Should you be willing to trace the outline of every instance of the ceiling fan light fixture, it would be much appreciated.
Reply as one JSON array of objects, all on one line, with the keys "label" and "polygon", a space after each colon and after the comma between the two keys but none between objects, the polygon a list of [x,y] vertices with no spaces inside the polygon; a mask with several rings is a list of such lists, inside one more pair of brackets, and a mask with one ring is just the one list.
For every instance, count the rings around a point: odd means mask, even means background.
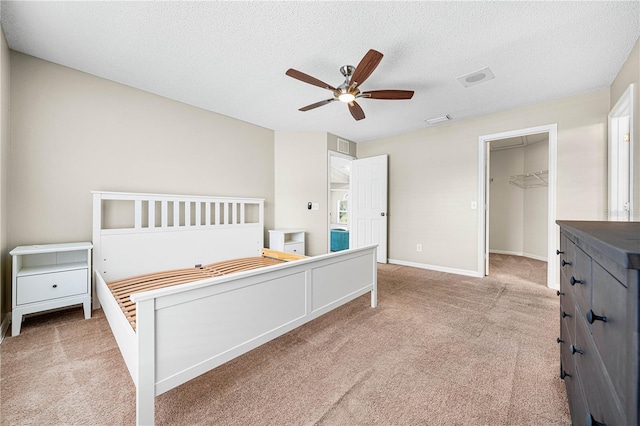
[{"label": "ceiling fan light fixture", "polygon": [[338,98],[341,102],[349,103],[354,101],[355,100],[355,96],[353,94],[349,93],[343,93],[339,95]]},{"label": "ceiling fan light fixture", "polygon": [[413,97],[414,92],[409,90],[378,90],[361,92],[359,87],[370,75],[376,68],[382,59],[382,53],[370,49],[361,60],[357,67],[346,65],[339,69],[345,78],[345,80],[341,85],[334,87],[316,78],[292,68],[288,69],[285,74],[300,81],[325,89],[330,90],[334,94],[332,98],[324,100],[299,108],[299,111],[308,111],[335,101],[340,101],[348,105],[348,109],[353,118],[357,121],[364,119],[365,115],[361,107],[355,100],[362,98],[384,100],[407,100]]}]

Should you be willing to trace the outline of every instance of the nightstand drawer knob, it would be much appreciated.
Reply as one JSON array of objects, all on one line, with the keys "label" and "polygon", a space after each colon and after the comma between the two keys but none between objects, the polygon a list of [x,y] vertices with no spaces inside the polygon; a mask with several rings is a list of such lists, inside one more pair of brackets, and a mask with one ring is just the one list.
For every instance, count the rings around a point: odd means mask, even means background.
[{"label": "nightstand drawer knob", "polygon": [[557,255],[564,254],[564,251],[556,250],[556,253]]},{"label": "nightstand drawer knob", "polygon": [[592,323],[597,320],[604,322],[607,322],[607,317],[605,316],[601,316],[594,314],[592,310],[589,310],[586,315],[587,319],[587,320],[590,324],[594,324]]},{"label": "nightstand drawer knob", "polygon": [[561,263],[562,266],[568,265],[572,265],[572,262],[567,262],[564,260],[562,260]]},{"label": "nightstand drawer knob", "polygon": [[570,351],[572,355],[576,353],[583,354],[584,354],[583,350],[578,349],[573,345],[570,346]]},{"label": "nightstand drawer knob", "polygon": [[556,295],[559,296],[564,295],[564,292],[560,292],[559,289],[557,292],[556,290]]},{"label": "nightstand drawer knob", "polygon": [[583,284],[585,283],[584,280],[575,279],[573,276],[570,279],[570,283],[573,287],[576,283]]},{"label": "nightstand drawer knob", "polygon": [[57,284],[53,284],[52,288],[53,286],[53,288],[57,288],[58,285]]},{"label": "nightstand drawer knob", "polygon": [[563,340],[559,338],[557,338],[557,343],[564,343],[564,340]]},{"label": "nightstand drawer knob", "polygon": [[562,311],[562,315],[561,313],[562,318],[568,317],[571,318],[572,316],[564,311]]}]

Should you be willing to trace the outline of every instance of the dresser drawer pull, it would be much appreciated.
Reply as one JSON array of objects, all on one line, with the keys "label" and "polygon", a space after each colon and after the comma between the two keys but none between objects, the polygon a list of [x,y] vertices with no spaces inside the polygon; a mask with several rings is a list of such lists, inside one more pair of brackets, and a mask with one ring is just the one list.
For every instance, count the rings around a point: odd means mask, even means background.
[{"label": "dresser drawer pull", "polygon": [[559,289],[557,292],[556,290],[556,295],[559,296],[566,294],[564,292],[560,292]]},{"label": "dresser drawer pull", "polygon": [[576,283],[580,284],[584,284],[585,283],[584,280],[580,280],[576,279],[572,276],[570,279],[570,283],[573,287]]},{"label": "dresser drawer pull", "polygon": [[565,377],[570,377],[571,379],[572,375],[568,373],[563,369],[561,372],[560,376],[564,381]]},{"label": "dresser drawer pull", "polygon": [[564,343],[564,340],[563,340],[559,338],[557,338],[557,343]]},{"label": "dresser drawer pull", "polygon": [[597,320],[605,322],[607,322],[607,317],[605,316],[601,316],[594,314],[592,310],[589,310],[586,315],[587,320],[590,324],[594,324],[592,323]]},{"label": "dresser drawer pull", "polygon": [[574,345],[570,345],[570,351],[572,355],[576,353],[583,354],[584,354],[583,350],[577,349]]},{"label": "dresser drawer pull", "polygon": [[572,265],[572,262],[567,262],[564,260],[562,260],[561,263],[562,266],[568,265]]},{"label": "dresser drawer pull", "polygon": [[52,288],[53,286],[53,288],[57,288],[57,284],[53,284]]},{"label": "dresser drawer pull", "polygon": [[593,415],[591,413],[587,413],[586,418],[586,425],[589,426],[606,426],[606,424],[598,421],[594,419]]},{"label": "dresser drawer pull", "polygon": [[572,317],[571,314],[569,314],[564,311],[562,311],[562,318],[568,317],[570,318]]},{"label": "dresser drawer pull", "polygon": [[556,254],[558,255],[566,253],[564,251],[556,250]]}]

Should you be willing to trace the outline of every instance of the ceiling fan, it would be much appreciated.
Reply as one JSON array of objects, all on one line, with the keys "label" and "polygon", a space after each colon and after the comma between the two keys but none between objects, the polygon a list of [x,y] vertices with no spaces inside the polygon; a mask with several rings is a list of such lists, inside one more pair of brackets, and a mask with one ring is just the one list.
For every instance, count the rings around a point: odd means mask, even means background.
[{"label": "ceiling fan", "polygon": [[364,112],[356,101],[359,98],[365,98],[387,100],[398,100],[411,99],[415,91],[401,90],[382,90],[368,91],[360,92],[359,87],[371,74],[382,60],[383,54],[375,50],[371,49],[365,55],[357,66],[345,65],[340,68],[340,71],[345,78],[345,81],[337,87],[332,86],[304,73],[294,69],[287,70],[286,75],[304,82],[329,90],[333,92],[333,98],[314,103],[299,109],[299,111],[307,111],[330,103],[336,101],[340,101],[348,104],[349,110],[355,120],[361,120],[365,118]]}]

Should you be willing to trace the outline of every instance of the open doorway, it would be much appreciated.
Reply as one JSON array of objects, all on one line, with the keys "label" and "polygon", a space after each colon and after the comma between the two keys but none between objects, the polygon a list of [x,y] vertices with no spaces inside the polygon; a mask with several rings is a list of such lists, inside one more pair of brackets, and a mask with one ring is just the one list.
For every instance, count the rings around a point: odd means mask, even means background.
[{"label": "open doorway", "polygon": [[[479,205],[485,207],[478,209],[478,272],[482,277],[490,273],[489,258],[491,251],[523,255],[547,262],[546,285],[551,288],[558,288],[557,277],[557,267],[554,256],[557,243],[557,228],[555,223],[556,203],[557,125],[548,125],[483,136],[479,137],[479,180],[478,191]],[[510,231],[491,229],[491,224],[504,224],[507,213],[516,227]],[[492,192],[496,192],[497,216],[492,222],[491,214]],[[492,156],[503,162],[494,164],[500,175],[499,182],[496,175],[492,183]],[[547,199],[545,204],[540,202],[540,196]],[[545,188],[544,194],[540,191],[532,188]],[[541,220],[540,215],[546,216]],[[525,151],[527,144],[529,149]]]},{"label": "open doorway", "polygon": [[548,180],[548,132],[495,140],[487,142],[489,151],[488,162],[487,210],[489,267],[484,271],[488,276],[495,268],[516,267],[533,282],[546,285],[547,240]]},{"label": "open doorway", "polygon": [[388,227],[387,204],[388,182],[388,155],[381,155],[359,159],[330,151],[328,160],[329,168],[328,214],[329,252],[377,245],[376,257],[377,263],[387,263],[387,231]]},{"label": "open doorway", "polygon": [[350,228],[349,219],[349,204],[351,161],[356,158],[331,151],[329,151],[329,160],[328,215],[329,244],[328,251],[333,252],[349,249],[349,232]]}]

